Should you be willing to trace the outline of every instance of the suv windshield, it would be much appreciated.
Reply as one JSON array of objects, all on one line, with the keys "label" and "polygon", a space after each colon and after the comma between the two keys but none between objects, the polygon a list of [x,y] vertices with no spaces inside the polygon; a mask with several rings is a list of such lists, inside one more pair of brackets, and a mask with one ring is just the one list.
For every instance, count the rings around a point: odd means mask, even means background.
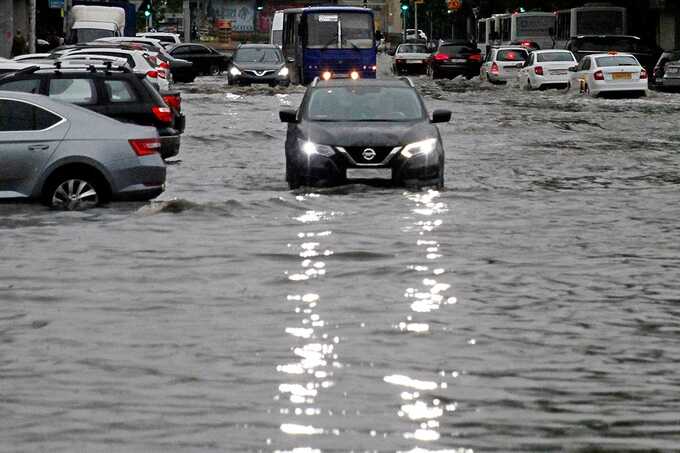
[{"label": "suv windshield", "polygon": [[454,55],[458,54],[462,52],[464,53],[468,53],[472,52],[476,50],[475,46],[470,43],[468,44],[444,44],[439,47],[439,52],[450,55]]},{"label": "suv windshield", "polygon": [[242,63],[279,63],[283,61],[278,50],[271,48],[240,48],[234,56],[234,61]]},{"label": "suv windshield", "polygon": [[307,15],[307,32],[306,47],[322,49],[333,48],[353,48],[368,49],[373,47],[374,43],[373,15],[366,13],[313,13]]},{"label": "suv windshield", "polygon": [[319,88],[312,91],[307,106],[307,117],[313,121],[414,121],[423,119],[423,112],[419,98],[415,90],[405,87],[361,86],[350,87],[338,86],[339,87]]},{"label": "suv windshield", "polygon": [[576,42],[576,49],[584,51],[607,51],[614,50],[624,52],[632,52],[636,51],[637,45],[637,40],[623,37],[592,37],[580,39]]}]

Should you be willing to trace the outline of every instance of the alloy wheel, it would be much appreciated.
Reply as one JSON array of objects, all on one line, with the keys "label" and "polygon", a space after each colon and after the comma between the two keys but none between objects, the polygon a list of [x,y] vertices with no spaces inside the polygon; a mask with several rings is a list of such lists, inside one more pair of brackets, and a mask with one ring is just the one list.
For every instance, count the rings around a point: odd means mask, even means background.
[{"label": "alloy wheel", "polygon": [[69,179],[60,183],[53,192],[51,200],[51,205],[56,208],[71,210],[83,210],[93,208],[99,204],[99,196],[95,187],[88,181],[80,179]]}]

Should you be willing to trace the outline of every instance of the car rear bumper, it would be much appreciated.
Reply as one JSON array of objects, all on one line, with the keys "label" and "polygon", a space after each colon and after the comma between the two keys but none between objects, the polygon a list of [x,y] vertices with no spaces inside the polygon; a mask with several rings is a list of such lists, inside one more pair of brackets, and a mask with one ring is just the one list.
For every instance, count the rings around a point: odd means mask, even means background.
[{"label": "car rear bumper", "polygon": [[648,88],[648,84],[647,80],[632,80],[630,81],[593,81],[589,87],[591,93],[596,94],[606,92],[623,92],[646,91]]},{"label": "car rear bumper", "polygon": [[164,191],[166,179],[166,168],[160,156],[156,154],[148,156],[136,158],[116,162],[116,168],[111,169],[112,186],[112,200],[147,200],[155,197]]},{"label": "car rear bumper", "polygon": [[179,134],[175,135],[162,136],[160,137],[161,147],[161,151],[160,153],[162,158],[165,159],[176,156],[179,152],[181,140],[181,136]]},{"label": "car rear bumper", "polygon": [[463,63],[436,63],[432,62],[432,69],[437,72],[441,74],[446,76],[453,77],[460,75],[471,76],[475,76],[479,75],[481,64],[475,64],[467,62]]}]

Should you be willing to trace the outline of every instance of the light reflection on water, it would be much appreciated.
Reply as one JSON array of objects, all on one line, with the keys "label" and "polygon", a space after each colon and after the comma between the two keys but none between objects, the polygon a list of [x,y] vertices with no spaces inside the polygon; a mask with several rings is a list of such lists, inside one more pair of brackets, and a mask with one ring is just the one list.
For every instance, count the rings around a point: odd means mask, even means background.
[{"label": "light reflection on water", "polygon": [[[320,392],[333,386],[333,370],[342,367],[335,349],[340,340],[337,336],[331,337],[326,330],[326,323],[320,310],[322,306],[321,296],[313,292],[301,292],[287,295],[286,301],[296,303],[294,310],[299,320],[299,324],[285,327],[285,333],[295,338],[297,344],[292,351],[297,361],[289,363],[277,365],[276,370],[285,376],[286,382],[280,383],[276,399],[290,403],[281,405],[280,412],[289,422],[281,424],[280,429],[284,434],[295,436],[311,436],[325,434],[327,430],[314,424],[315,417],[322,415],[322,410],[316,402]],[[326,264],[322,259],[333,254],[332,250],[324,248],[322,242],[332,234],[330,230],[312,231],[306,229],[297,233],[298,243],[288,245],[293,248],[301,259],[299,268],[289,273],[288,280],[302,284],[311,279],[322,278],[326,272]],[[314,225],[333,215],[322,211],[309,210],[294,219],[303,225]],[[306,446],[287,450],[293,453],[312,453],[321,451]],[[315,198],[315,194],[295,197],[299,202],[307,198]],[[329,434],[339,435],[338,429],[330,429]]]}]

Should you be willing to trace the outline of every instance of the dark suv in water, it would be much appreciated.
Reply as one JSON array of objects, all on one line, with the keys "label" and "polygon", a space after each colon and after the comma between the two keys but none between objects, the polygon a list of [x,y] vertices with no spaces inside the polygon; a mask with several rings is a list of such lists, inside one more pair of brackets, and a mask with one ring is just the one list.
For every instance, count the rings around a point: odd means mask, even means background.
[{"label": "dark suv in water", "polygon": [[168,93],[162,96],[144,77],[131,72],[127,67],[113,68],[109,65],[90,65],[86,67],[62,66],[57,62],[55,67],[51,68],[30,67],[17,72],[0,76],[0,90],[42,94],[52,98],[77,105],[121,121],[140,125],[156,127],[161,140],[161,155],[164,159],[178,154],[180,145],[180,134],[184,131],[185,119],[181,112],[181,104],[179,93]]},{"label": "dark suv in water", "polygon": [[444,149],[439,131],[433,123],[448,122],[452,114],[447,110],[435,110],[430,118],[421,97],[408,78],[387,80],[379,79],[314,81],[308,88],[298,111],[284,109],[280,113],[280,120],[289,124],[285,144],[286,164],[286,178],[291,189],[301,186],[327,186],[343,184],[354,181],[379,180],[393,185],[442,187],[444,182]]},{"label": "dark suv in water", "polygon": [[605,53],[613,51],[633,54],[643,67],[650,73],[651,73],[660,51],[643,43],[640,38],[635,36],[617,35],[583,35],[570,38],[565,48],[571,51],[579,62],[586,55],[598,53]]},{"label": "dark suv in water", "polygon": [[465,41],[446,41],[439,44],[430,61],[430,72],[433,79],[444,78],[442,77],[451,78],[462,75],[469,79],[480,74],[480,68],[482,64],[481,50],[472,43]]},{"label": "dark suv in water", "polygon": [[[650,85],[655,88],[661,89],[666,88],[664,84],[667,73],[667,66],[672,62],[673,69],[671,70],[672,74],[667,74],[673,79],[675,79],[679,76],[675,73],[675,69],[680,62],[680,49],[675,49],[673,50],[665,51],[661,54],[652,71],[650,77]],[[673,88],[677,88],[677,84],[672,82]]]}]

